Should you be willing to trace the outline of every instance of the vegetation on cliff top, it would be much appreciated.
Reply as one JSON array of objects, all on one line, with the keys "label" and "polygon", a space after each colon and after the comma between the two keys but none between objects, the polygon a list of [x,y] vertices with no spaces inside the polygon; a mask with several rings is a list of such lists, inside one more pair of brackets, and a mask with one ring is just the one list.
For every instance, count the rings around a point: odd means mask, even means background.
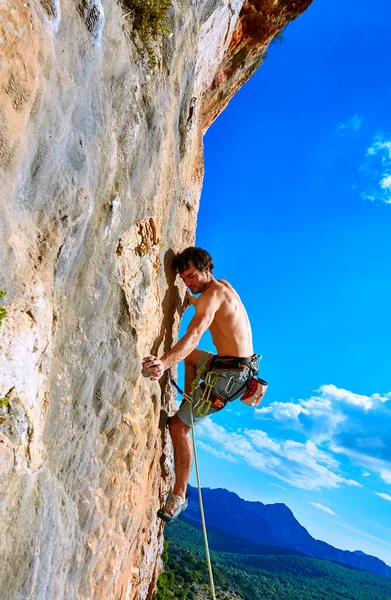
[{"label": "vegetation on cliff top", "polygon": [[171,0],[123,0],[123,7],[128,10],[128,14],[133,20],[133,27],[137,32],[142,43],[148,55],[148,65],[153,71],[157,65],[156,55],[152,44],[165,34],[170,34],[171,32],[167,24],[168,13],[171,7]]},{"label": "vegetation on cliff top", "polygon": [[[242,539],[242,546],[238,540],[238,548],[235,552],[211,551],[217,600],[257,600],[261,598],[265,600],[339,600],[343,598],[351,600],[391,600],[391,580],[385,577],[337,565],[327,561],[302,556],[283,548],[253,544],[251,550],[254,554],[237,554],[245,549],[248,541]],[[163,555],[164,571],[158,581],[158,588],[154,600],[171,600],[175,599],[202,600],[210,597],[208,572],[204,552],[202,533],[197,525],[180,520],[165,529],[165,533],[169,541],[166,541]],[[217,542],[220,549],[227,543],[228,547],[232,547],[231,540],[222,532],[220,542],[217,528],[212,528],[210,543],[212,549]]]},{"label": "vegetation on cliff top", "polygon": [[[5,308],[2,306],[0,306],[0,327],[3,319],[7,316],[7,312]],[[6,294],[6,292],[2,290],[0,290],[0,298],[4,297]]]}]

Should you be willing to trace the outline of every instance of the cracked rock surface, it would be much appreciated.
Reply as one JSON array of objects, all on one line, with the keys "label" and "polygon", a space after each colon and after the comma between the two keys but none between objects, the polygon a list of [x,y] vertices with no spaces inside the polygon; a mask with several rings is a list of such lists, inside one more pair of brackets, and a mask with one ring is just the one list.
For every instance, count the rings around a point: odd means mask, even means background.
[{"label": "cracked rock surface", "polygon": [[259,64],[270,40],[289,21],[305,9],[312,0],[174,0],[167,24],[172,33],[153,44],[158,66],[152,74],[124,5],[107,0],[3,0],[0,7],[0,282],[7,314],[0,327],[0,592],[1,600],[142,600],[152,598],[161,565],[162,527],[156,516],[161,493],[171,485],[171,445],[165,430],[165,415],[175,410],[175,397],[164,377],[159,384],[142,378],[141,361],[146,354],[161,354],[175,342],[182,310],[184,290],[169,268],[174,253],[193,243],[203,175],[202,134]]}]

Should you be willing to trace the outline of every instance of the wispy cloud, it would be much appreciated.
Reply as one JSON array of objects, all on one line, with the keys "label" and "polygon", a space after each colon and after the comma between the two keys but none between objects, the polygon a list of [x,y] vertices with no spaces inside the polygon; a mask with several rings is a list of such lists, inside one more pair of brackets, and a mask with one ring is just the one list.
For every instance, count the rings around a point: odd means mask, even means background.
[{"label": "wispy cloud", "polygon": [[363,118],[357,115],[353,115],[347,122],[339,124],[337,127],[337,131],[338,131],[344,136],[350,131],[357,131],[360,129],[362,122]]},{"label": "wispy cloud", "polygon": [[382,493],[376,492],[376,495],[386,500],[391,502],[391,496],[385,493]]},{"label": "wispy cloud", "polygon": [[391,470],[385,469],[381,470],[380,471],[380,475],[383,480],[386,484],[391,484]]},{"label": "wispy cloud", "polygon": [[361,195],[363,199],[382,203],[391,204],[391,140],[386,138],[385,134],[379,134],[375,139],[373,143],[367,150],[364,163],[361,167],[360,170],[364,178],[364,185],[365,189]]},{"label": "wispy cloud", "polygon": [[[338,454],[342,454],[348,457],[352,462],[370,469],[372,473],[377,473],[386,484],[390,484],[390,473],[389,469],[390,463],[390,448],[385,443],[379,444],[374,447],[367,446],[366,448],[360,447],[361,439],[354,439],[354,432],[348,433],[346,432],[339,435],[337,439],[340,445],[334,441],[331,441],[329,447],[331,451]],[[388,436],[387,432],[383,431],[381,433],[386,439]],[[381,457],[373,455],[377,452]],[[378,422],[378,427],[382,426]],[[370,427],[375,426],[371,423]],[[386,428],[388,424],[384,424]],[[388,425],[389,428],[389,420]]]},{"label": "wispy cloud", "polygon": [[256,415],[263,420],[272,421],[274,425],[280,425],[285,431],[289,429],[299,432],[332,456],[345,455],[354,463],[370,473],[377,473],[387,485],[391,483],[391,438],[389,434],[391,423],[391,393],[366,395],[360,394],[328,384],[320,387],[310,398],[287,402],[274,402],[268,406],[256,410]]},{"label": "wispy cloud", "polygon": [[363,486],[347,475],[352,464],[360,468],[363,478],[375,473],[387,484],[391,484],[391,392],[385,393],[361,394],[329,384],[322,386],[308,398],[273,403],[254,412],[264,422],[266,429],[273,427],[273,436],[262,429],[239,429],[231,432],[210,420],[201,423],[198,430],[199,443],[208,451],[223,459],[246,464],[251,468],[264,472],[294,487],[310,490],[333,489],[343,486]]},{"label": "wispy cloud", "polygon": [[230,462],[236,463],[240,462],[233,456],[210,445],[201,441],[197,442],[198,447],[215,456],[229,461]]},{"label": "wispy cloud", "polygon": [[273,439],[261,430],[246,430],[240,433],[236,432],[229,432],[223,427],[210,420],[207,420],[200,424],[198,432],[198,438],[205,443],[219,452],[223,452],[255,469],[273,476],[297,488],[313,490],[337,488],[346,485],[362,487],[358,482],[344,477],[339,473],[339,463],[330,453],[322,451],[316,444],[309,440],[303,443],[292,440],[281,440]]},{"label": "wispy cloud", "polygon": [[310,503],[311,505],[324,512],[331,515],[338,516],[333,510],[319,503],[311,502]]},{"label": "wispy cloud", "polygon": [[328,418],[328,432],[332,425],[337,425],[344,421],[346,417],[343,413],[338,410],[338,404],[349,404],[363,409],[367,411],[375,408],[391,400],[391,392],[384,395],[376,393],[370,396],[358,394],[335,386],[331,384],[323,385],[316,391],[317,395],[304,400],[300,399],[294,402],[275,402],[268,406],[255,410],[256,415],[263,418],[269,417],[281,421],[299,421],[301,416]]},{"label": "wispy cloud", "polygon": [[372,535],[364,531],[355,528],[347,524],[342,521],[338,521],[334,520],[332,521],[339,526],[359,534],[360,536],[364,536],[372,540],[373,540],[382,546],[389,547],[391,547],[391,543],[390,542],[386,542],[385,540]]},{"label": "wispy cloud", "polygon": [[383,396],[377,393],[373,394],[370,396],[357,394],[347,390],[338,388],[334,385],[324,385],[319,388],[319,390],[325,399],[335,400],[360,407],[366,410],[372,409],[381,404],[391,400],[391,392],[384,395]]}]

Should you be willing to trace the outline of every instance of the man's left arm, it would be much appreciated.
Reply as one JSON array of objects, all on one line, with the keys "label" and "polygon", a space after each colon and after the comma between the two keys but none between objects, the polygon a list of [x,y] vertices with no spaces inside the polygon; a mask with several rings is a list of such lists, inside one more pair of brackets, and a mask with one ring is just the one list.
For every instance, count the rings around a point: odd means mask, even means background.
[{"label": "man's left arm", "polygon": [[189,355],[197,346],[204,332],[209,328],[220,305],[221,304],[216,293],[209,294],[207,292],[198,299],[196,306],[196,312],[188,327],[186,334],[173,346],[173,348],[160,358],[150,356],[145,359],[143,366],[153,380],[159,379],[163,375],[164,371],[178,363]]}]

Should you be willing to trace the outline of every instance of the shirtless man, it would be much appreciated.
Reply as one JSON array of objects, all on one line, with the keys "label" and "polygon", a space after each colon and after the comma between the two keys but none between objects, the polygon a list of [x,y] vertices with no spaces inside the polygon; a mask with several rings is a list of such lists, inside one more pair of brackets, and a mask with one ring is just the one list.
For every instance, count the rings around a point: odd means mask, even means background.
[{"label": "shirtless man", "polygon": [[[212,275],[213,264],[210,254],[201,248],[189,247],[174,258],[172,265],[189,289],[187,293],[188,303],[193,305],[196,310],[185,335],[165,354],[160,358],[149,356],[144,359],[143,368],[153,380],[158,380],[166,370],[183,360],[185,361],[185,393],[190,397],[192,393],[192,384],[202,367],[201,379],[206,379],[209,372],[215,373],[214,384],[210,399],[212,403],[206,413],[197,414],[197,407],[204,392],[205,384],[201,383],[193,394],[193,418],[195,423],[223,408],[225,404],[244,394],[247,382],[251,376],[257,372],[258,355],[253,354],[252,334],[248,316],[239,296],[232,286],[226,280],[216,280]],[[174,520],[187,506],[186,489],[191,470],[192,458],[190,403],[184,400],[178,411],[170,421],[169,428],[174,448],[175,484],[164,505],[158,512],[158,516],[167,522]],[[209,327],[217,352],[217,356],[196,348],[203,334]],[[198,299],[191,294],[200,294]]]}]

